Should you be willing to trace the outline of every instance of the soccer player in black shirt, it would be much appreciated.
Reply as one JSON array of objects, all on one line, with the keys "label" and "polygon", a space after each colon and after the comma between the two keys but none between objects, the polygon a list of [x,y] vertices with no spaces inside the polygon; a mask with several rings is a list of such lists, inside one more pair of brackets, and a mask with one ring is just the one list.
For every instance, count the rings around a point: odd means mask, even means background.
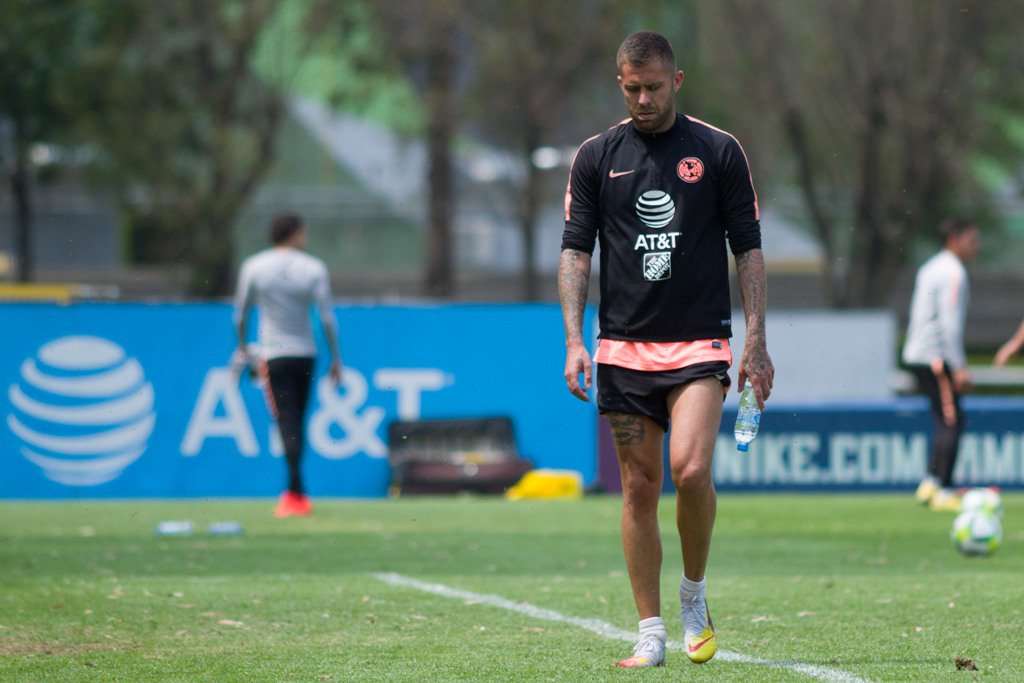
[{"label": "soccer player in black shirt", "polygon": [[673,98],[683,81],[670,44],[662,35],[644,31],[629,36],[618,50],[619,81],[630,119],[582,143],[570,171],[559,278],[567,350],[565,376],[569,391],[585,402],[592,378],[592,363],[584,343],[582,327],[593,248],[600,241],[600,343],[596,354],[599,410],[609,418],[616,445],[623,484],[622,536],[627,567],[640,619],[640,638],[631,656],[618,664],[625,667],[664,665],[667,635],[660,609],[661,547],[656,510],[662,486],[662,443],[671,421],[670,454],[671,476],[677,492],[676,517],[684,568],[679,591],[688,659],[698,663],[711,659],[717,647],[707,603],[704,577],[716,508],[712,462],[732,357],[727,245],[735,257],[746,322],[746,340],[738,376],[739,389],[749,379],[761,407],[771,392],[774,370],[765,342],[766,285],[756,198],[745,154],[735,137],[676,111]]}]

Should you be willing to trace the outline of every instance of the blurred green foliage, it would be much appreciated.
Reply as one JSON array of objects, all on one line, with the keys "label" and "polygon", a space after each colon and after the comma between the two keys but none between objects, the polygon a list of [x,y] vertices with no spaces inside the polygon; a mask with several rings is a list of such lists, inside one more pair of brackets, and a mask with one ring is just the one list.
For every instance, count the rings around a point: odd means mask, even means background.
[{"label": "blurred green foliage", "polygon": [[[368,3],[358,1],[337,3],[327,11],[306,0],[286,0],[265,28],[254,56],[256,71],[269,82],[281,84],[289,94],[310,98],[372,121],[405,135],[423,134],[426,122],[412,85],[407,78],[391,69],[382,54],[386,49],[382,37],[375,27]],[[308,43],[308,49],[295,49]]]},{"label": "blurred green foliage", "polygon": [[[225,294],[231,287],[240,225],[252,219],[252,198],[263,182],[305,178],[298,141],[281,157],[289,97],[306,97],[425,141],[429,148],[427,229],[395,220],[394,231],[421,237],[404,255],[429,256],[439,292],[452,271],[450,226],[456,211],[454,149],[465,134],[512,150],[527,169],[525,180],[509,183],[507,203],[530,245],[540,202],[550,202],[565,172],[539,174],[528,160],[536,146],[572,147],[625,115],[615,81],[614,52],[622,38],[638,28],[662,31],[673,43],[686,78],[678,99],[681,109],[737,134],[748,151],[763,207],[785,206],[786,219],[813,232],[826,249],[830,298],[837,305],[878,305],[889,292],[894,272],[915,259],[915,243],[932,243],[936,219],[950,212],[966,212],[1005,231],[1007,259],[1024,252],[1024,218],[1005,215],[1006,191],[1020,181],[1024,147],[1024,0],[933,2],[840,1],[654,0],[642,3],[518,0],[346,0],[187,0],[113,3],[103,0],[8,0],[0,5],[0,156],[9,184],[31,171],[26,160],[34,142],[53,142],[89,150],[93,181],[114,191],[122,217],[126,257],[133,262],[188,265],[196,294]],[[332,241],[356,250],[370,225],[335,215],[323,225],[344,234]],[[321,154],[319,184],[355,182]]]}]

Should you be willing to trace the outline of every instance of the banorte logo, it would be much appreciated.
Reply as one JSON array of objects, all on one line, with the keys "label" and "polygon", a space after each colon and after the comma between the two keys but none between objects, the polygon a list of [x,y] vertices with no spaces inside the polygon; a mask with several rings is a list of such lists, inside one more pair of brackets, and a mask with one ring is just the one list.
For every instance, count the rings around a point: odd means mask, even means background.
[{"label": "banorte logo", "polygon": [[59,483],[72,486],[93,486],[113,480],[144,453],[155,425],[153,385],[145,380],[143,369],[136,359],[128,358],[123,348],[113,342],[94,336],[67,336],[47,343],[38,350],[36,356],[25,360],[20,367],[20,381],[10,386],[8,394],[13,410],[7,417],[7,425],[22,443],[21,454],[44,471],[45,476]]}]

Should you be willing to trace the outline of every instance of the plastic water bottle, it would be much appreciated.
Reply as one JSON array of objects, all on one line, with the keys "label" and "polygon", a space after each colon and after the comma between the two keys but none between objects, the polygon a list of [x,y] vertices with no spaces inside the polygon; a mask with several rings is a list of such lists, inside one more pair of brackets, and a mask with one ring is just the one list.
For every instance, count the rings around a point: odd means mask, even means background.
[{"label": "plastic water bottle", "polygon": [[755,437],[758,430],[761,414],[751,383],[747,379],[740,397],[739,408],[734,428],[734,433],[737,443],[737,450],[744,452],[748,451],[749,444]]},{"label": "plastic water bottle", "polygon": [[170,520],[159,522],[155,530],[155,534],[159,536],[191,536],[194,530],[194,524],[188,520]]},{"label": "plastic water bottle", "polygon": [[255,343],[251,343],[246,346],[245,352],[240,352],[237,348],[232,355],[229,364],[232,374],[236,378],[240,380],[244,373],[252,382],[258,382],[259,378],[258,366],[260,355],[260,346]]},{"label": "plastic water bottle", "polygon": [[245,532],[240,522],[229,520],[228,521],[212,522],[208,528],[208,534],[215,536],[234,536],[241,535]]}]

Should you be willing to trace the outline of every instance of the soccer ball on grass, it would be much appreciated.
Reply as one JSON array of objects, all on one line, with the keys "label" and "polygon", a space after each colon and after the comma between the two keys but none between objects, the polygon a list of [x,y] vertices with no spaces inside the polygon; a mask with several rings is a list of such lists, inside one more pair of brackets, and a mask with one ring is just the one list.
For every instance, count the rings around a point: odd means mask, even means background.
[{"label": "soccer ball on grass", "polygon": [[988,555],[994,552],[1000,544],[1002,539],[1002,528],[998,516],[982,511],[968,510],[960,513],[954,521],[951,533],[951,539],[955,547],[965,555]]},{"label": "soccer ball on grass", "polygon": [[965,512],[970,511],[982,511],[1001,518],[1003,510],[1002,503],[998,490],[992,487],[978,488],[969,489],[963,496],[961,502],[961,511]]}]

